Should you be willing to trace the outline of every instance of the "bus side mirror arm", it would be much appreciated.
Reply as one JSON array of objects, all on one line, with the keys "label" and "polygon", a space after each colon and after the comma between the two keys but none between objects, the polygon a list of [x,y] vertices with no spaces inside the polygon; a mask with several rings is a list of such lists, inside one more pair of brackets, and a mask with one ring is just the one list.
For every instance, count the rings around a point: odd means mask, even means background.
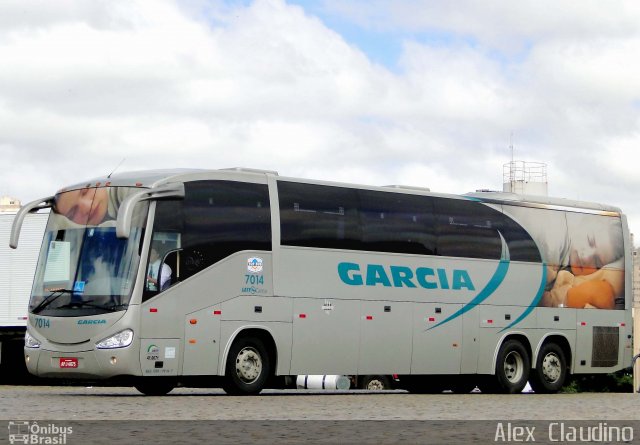
[{"label": "bus side mirror arm", "polygon": [[130,234],[133,212],[136,204],[142,201],[149,200],[156,200],[170,198],[182,198],[185,196],[184,183],[173,183],[158,186],[153,188],[141,190],[127,197],[121,204],[118,213],[116,224],[116,236],[119,238],[128,238]]},{"label": "bus side mirror arm", "polygon": [[51,208],[54,203],[54,195],[46,198],[36,200],[22,206],[14,218],[11,231],[9,246],[13,249],[17,248],[22,225],[27,213],[34,213],[41,209]]}]

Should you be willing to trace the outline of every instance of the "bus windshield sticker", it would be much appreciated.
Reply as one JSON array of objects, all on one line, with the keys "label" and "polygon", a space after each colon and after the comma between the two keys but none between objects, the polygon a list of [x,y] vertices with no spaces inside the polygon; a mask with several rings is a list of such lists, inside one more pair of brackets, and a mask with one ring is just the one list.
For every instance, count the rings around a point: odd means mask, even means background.
[{"label": "bus windshield sticker", "polygon": [[49,245],[49,249],[47,257],[46,266],[44,277],[44,282],[52,282],[65,281],[69,280],[70,262],[70,242],[64,241],[51,241]]},{"label": "bus windshield sticker", "polygon": [[73,292],[76,293],[83,293],[85,288],[85,282],[83,281],[77,281],[74,283]]}]

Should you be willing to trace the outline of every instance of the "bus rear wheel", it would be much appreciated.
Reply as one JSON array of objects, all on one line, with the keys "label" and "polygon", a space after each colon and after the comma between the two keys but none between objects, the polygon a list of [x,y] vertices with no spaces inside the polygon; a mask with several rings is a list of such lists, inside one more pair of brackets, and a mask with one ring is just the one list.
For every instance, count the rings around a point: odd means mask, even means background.
[{"label": "bus rear wheel", "polygon": [[509,339],[502,344],[497,356],[495,376],[490,377],[481,388],[488,392],[503,393],[507,394],[520,393],[526,385],[529,378],[530,363],[530,359],[527,351],[520,341],[513,339]]},{"label": "bus rear wheel", "polygon": [[270,372],[270,366],[268,353],[262,341],[258,338],[246,337],[235,341],[230,349],[227,361],[223,388],[226,393],[232,395],[249,395],[259,393],[264,387]]},{"label": "bus rear wheel", "polygon": [[382,375],[366,375],[361,377],[359,384],[360,389],[367,390],[387,390],[392,389],[391,386],[389,377]]},{"label": "bus rear wheel", "polygon": [[530,380],[531,388],[537,393],[556,393],[563,387],[567,371],[566,359],[563,351],[561,347],[555,343],[545,343],[540,350],[536,362],[536,368],[532,370]]}]

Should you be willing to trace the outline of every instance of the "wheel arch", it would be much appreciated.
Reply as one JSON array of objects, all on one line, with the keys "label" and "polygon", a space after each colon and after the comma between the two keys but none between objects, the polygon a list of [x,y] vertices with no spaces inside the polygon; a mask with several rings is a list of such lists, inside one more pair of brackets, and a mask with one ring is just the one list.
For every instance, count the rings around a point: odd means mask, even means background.
[{"label": "wheel arch", "polygon": [[573,354],[570,342],[566,335],[564,333],[556,332],[545,334],[538,344],[535,351],[535,356],[531,360],[532,368],[535,368],[537,363],[538,355],[543,345],[550,343],[556,343],[561,349],[565,356],[567,371],[570,375],[572,372]]},{"label": "wheel arch", "polygon": [[240,327],[233,332],[225,345],[223,353],[219,362],[218,374],[223,377],[226,373],[226,365],[231,347],[238,339],[251,337],[260,339],[263,343],[267,351],[271,368],[270,372],[271,376],[275,375],[277,364],[278,355],[276,343],[274,339],[274,335],[268,327],[261,325],[250,325]]},{"label": "wheel arch", "polygon": [[526,351],[529,356],[530,363],[533,359],[531,342],[528,337],[524,332],[518,331],[514,331],[505,333],[496,344],[494,351],[493,358],[491,366],[491,373],[494,374],[496,373],[496,366],[499,352],[505,342],[509,340],[517,340],[522,344]]}]

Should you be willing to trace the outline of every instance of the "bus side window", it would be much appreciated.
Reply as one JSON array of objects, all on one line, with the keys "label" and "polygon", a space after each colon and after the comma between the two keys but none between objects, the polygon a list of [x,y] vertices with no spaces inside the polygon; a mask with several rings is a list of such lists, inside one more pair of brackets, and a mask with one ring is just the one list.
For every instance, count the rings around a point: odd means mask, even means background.
[{"label": "bus side window", "polygon": [[283,245],[323,248],[362,250],[360,227],[358,216],[358,201],[357,190],[348,188],[278,181],[278,190],[280,205],[281,231],[281,241]]},{"label": "bus side window", "polygon": [[[267,185],[230,181],[211,181],[193,181],[185,184],[185,196],[183,200],[157,202],[153,233],[153,243],[158,242],[163,243],[162,254],[165,265],[171,269],[171,286],[187,279],[235,252],[246,250],[271,250],[271,230],[269,197]],[[158,294],[161,290],[145,287],[144,301]]]},{"label": "bus side window", "polygon": [[443,256],[491,259],[500,259],[502,250],[498,223],[502,218],[502,214],[482,204],[471,201],[441,198],[434,201],[437,214],[437,255]]},{"label": "bus side window", "polygon": [[163,259],[163,263],[170,267],[171,272],[170,281],[166,287],[167,288],[172,286],[181,280],[180,272],[181,270],[179,264],[180,253],[180,249],[176,249],[167,253]]},{"label": "bus side window", "polygon": [[398,193],[361,190],[359,194],[360,200],[360,218],[362,226],[362,234],[363,250],[426,255],[433,255],[435,250],[435,234],[432,198],[424,196],[409,195]]}]

